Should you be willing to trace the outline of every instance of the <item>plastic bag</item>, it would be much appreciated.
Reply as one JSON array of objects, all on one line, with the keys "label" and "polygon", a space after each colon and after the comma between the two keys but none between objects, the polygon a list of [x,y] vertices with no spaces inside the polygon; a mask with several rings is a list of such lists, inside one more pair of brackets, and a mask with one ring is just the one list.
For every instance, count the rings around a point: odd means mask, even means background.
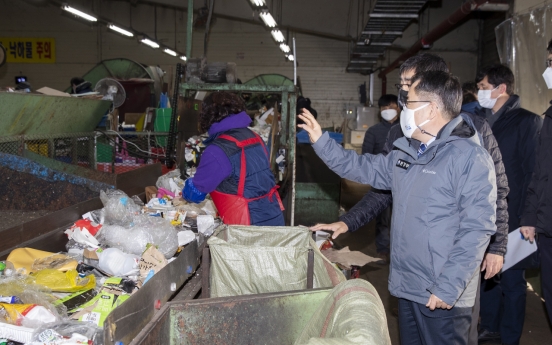
[{"label": "plastic bag", "polygon": [[82,344],[88,344],[88,340],[91,340],[94,345],[103,345],[103,331],[95,325],[91,323],[89,323],[65,320],[58,323],[45,325],[36,329],[32,338],[32,345],[37,344],[43,345],[46,341],[49,344],[79,344],[74,337],[70,343],[68,338],[70,338],[77,334],[87,339],[86,342],[82,342]]},{"label": "plastic bag", "polygon": [[34,304],[12,304],[0,303],[0,314],[8,323],[16,325],[22,325],[27,327],[31,327],[39,325],[43,323],[51,323],[57,321],[56,315],[49,311],[48,308]]},{"label": "plastic bag", "polygon": [[127,194],[119,190],[107,190],[100,192],[100,198],[104,206],[105,224],[127,226],[131,226],[134,221],[134,217],[140,213],[140,207],[136,205],[133,199],[129,198]]},{"label": "plastic bag", "polygon": [[208,215],[210,215],[214,217],[217,215],[217,211],[216,207],[214,203],[211,199],[205,199],[204,201],[197,205],[201,208],[202,212],[203,211]]},{"label": "plastic bag", "polygon": [[101,209],[92,211],[85,213],[82,217],[83,219],[87,219],[97,224],[103,224],[105,221],[105,213],[103,208]]},{"label": "plastic bag", "polygon": [[202,233],[204,236],[208,237],[212,235],[215,229],[215,225],[213,216],[211,215],[198,215],[197,220],[197,224],[198,232]]},{"label": "plastic bag", "polygon": [[155,244],[168,260],[175,254],[178,247],[178,241],[176,229],[168,222],[162,218],[145,215],[140,215],[135,218],[134,226],[130,227],[114,226],[104,225],[99,236],[100,241],[104,244],[122,250],[123,252],[140,256],[146,249],[148,243]]},{"label": "plastic bag", "polygon": [[96,286],[96,281],[94,275],[89,275],[83,278],[81,278],[76,270],[70,270],[66,272],[62,272],[52,269],[45,269],[33,274],[36,284],[44,286],[54,291],[61,292],[73,292],[93,288]]},{"label": "plastic bag", "polygon": [[156,183],[156,188],[163,188],[170,191],[175,194],[175,196],[181,195],[182,190],[184,187],[184,180],[181,179],[181,173],[179,169],[176,169],[171,171],[166,174],[159,177]]},{"label": "plastic bag", "polygon": [[187,205],[182,205],[177,207],[177,210],[181,211],[186,212],[186,217],[195,219],[199,215],[204,215],[207,213],[206,212],[198,207],[198,206],[190,204],[185,204]]},{"label": "plastic bag", "polygon": [[74,264],[75,260],[73,257],[61,253],[57,253],[47,257],[35,259],[31,267],[32,271],[37,271],[45,269],[54,269],[59,270],[68,265]]},{"label": "plastic bag", "polygon": [[143,206],[145,205],[143,201],[136,195],[132,196],[131,198],[137,206]]},{"label": "plastic bag", "polygon": [[53,295],[49,294],[43,286],[38,286],[31,276],[17,276],[5,277],[0,277],[0,296],[16,296],[23,304],[35,304],[40,305],[46,308],[59,319],[67,316],[67,311],[65,306],[53,306],[56,299]]}]

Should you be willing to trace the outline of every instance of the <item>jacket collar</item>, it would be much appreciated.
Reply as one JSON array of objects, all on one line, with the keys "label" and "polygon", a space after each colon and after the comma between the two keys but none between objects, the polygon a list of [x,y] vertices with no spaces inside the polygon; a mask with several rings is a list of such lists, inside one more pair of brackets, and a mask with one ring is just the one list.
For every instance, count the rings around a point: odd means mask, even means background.
[{"label": "jacket collar", "polygon": [[552,118],[552,101],[551,99],[550,104],[551,106],[545,111],[543,115],[547,116],[551,118]]},{"label": "jacket collar", "polygon": [[428,148],[425,153],[418,158],[417,149],[421,143],[418,140],[401,137],[394,142],[394,146],[403,151],[409,155],[421,164],[428,163],[435,155],[439,149],[448,143],[460,139],[465,139],[470,140],[479,145],[481,144],[477,135],[475,134],[477,133],[471,120],[467,122],[464,118],[464,115],[459,115],[444,126],[439,132],[435,140]]},{"label": "jacket collar", "polygon": [[504,118],[507,118],[513,115],[513,113],[509,111],[520,108],[520,99],[518,95],[511,95],[509,98],[501,108],[493,115],[498,115],[497,119],[495,123],[499,121]]},{"label": "jacket collar", "polygon": [[252,121],[245,111],[236,114],[230,115],[219,122],[212,124],[208,131],[209,137],[202,143],[207,144],[211,142],[215,139],[221,134],[225,132],[233,129],[242,128],[247,128]]}]

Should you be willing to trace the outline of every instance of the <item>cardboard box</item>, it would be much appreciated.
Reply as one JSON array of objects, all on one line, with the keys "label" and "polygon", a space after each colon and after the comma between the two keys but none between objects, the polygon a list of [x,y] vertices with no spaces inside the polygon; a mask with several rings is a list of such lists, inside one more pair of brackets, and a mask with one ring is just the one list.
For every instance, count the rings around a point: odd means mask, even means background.
[{"label": "cardboard box", "polygon": [[60,91],[47,87],[43,87],[35,91],[37,92],[46,95],[58,96],[67,97],[71,97],[71,95],[67,93]]},{"label": "cardboard box", "polygon": [[156,198],[158,190],[156,186],[147,186],[145,189],[146,203],[150,201],[152,198]]},{"label": "cardboard box", "polygon": [[355,145],[363,143],[366,131],[364,130],[354,130],[356,131],[351,131],[351,144]]}]

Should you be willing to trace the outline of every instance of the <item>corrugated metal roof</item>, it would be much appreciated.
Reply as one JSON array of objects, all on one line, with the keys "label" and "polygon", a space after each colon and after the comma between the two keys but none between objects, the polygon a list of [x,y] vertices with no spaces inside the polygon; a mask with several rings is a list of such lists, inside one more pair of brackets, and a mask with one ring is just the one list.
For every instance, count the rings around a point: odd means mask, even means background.
[{"label": "corrugated metal roof", "polygon": [[378,58],[384,54],[386,47],[391,46],[396,39],[400,37],[411,21],[418,18],[419,13],[428,1],[422,0],[377,0],[369,16],[369,18],[356,44],[353,48],[351,52],[350,60],[347,67],[347,72],[354,72],[358,73],[371,70],[377,62]]}]

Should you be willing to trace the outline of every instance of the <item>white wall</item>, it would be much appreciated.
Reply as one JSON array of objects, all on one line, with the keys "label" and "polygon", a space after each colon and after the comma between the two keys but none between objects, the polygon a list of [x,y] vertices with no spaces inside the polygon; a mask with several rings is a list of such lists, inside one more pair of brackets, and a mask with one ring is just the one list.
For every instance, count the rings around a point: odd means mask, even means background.
[{"label": "white wall", "polygon": [[[56,64],[8,64],[0,68],[0,87],[13,84],[13,76],[21,74],[28,76],[33,88],[48,86],[58,89],[65,89],[73,76],[81,76],[102,60],[121,57],[132,59],[147,65],[158,65],[167,71],[166,83],[172,84],[174,68],[179,60],[140,44],[134,39],[128,39],[108,31],[105,27],[88,23],[69,15],[53,5],[35,6],[23,1],[0,0],[0,36],[15,37],[52,37],[56,38],[57,58]],[[311,98],[323,126],[340,125],[346,105],[358,103],[358,86],[365,81],[369,84],[369,77],[344,72],[348,61],[348,43],[304,34],[296,34],[298,54],[298,74],[301,80],[304,96]],[[293,79],[293,64],[287,61],[264,27],[240,22],[218,19],[212,24],[208,55],[209,61],[235,61],[238,66],[238,76],[243,82],[261,73],[280,73]],[[475,21],[469,21],[436,43],[431,51],[435,51],[446,59],[452,71],[463,81],[474,79],[476,66],[477,28]],[[116,23],[154,36],[153,7],[145,5],[131,7],[127,1],[80,1],[73,1],[75,7],[80,3],[80,8],[109,19]],[[185,52],[186,36],[186,13],[164,8],[157,8],[157,39],[166,45],[173,46],[180,52]],[[412,24],[401,39],[396,42],[397,50],[390,52],[382,64],[387,65],[415,42],[419,36],[427,31],[427,17],[431,29],[462,4],[461,0],[443,1],[443,8],[430,8],[420,22],[423,29],[419,29],[417,24]],[[346,35],[343,13],[337,13],[334,21],[324,13],[324,21],[328,22],[328,33]],[[309,28],[307,24],[297,20],[298,16],[286,2],[283,11],[283,24]],[[197,30],[194,35],[193,57],[201,56],[203,52],[203,30]],[[396,93],[393,84],[398,82],[397,70],[388,75],[387,93]],[[381,94],[381,81],[376,77],[374,94],[376,101]],[[215,10],[220,11],[233,2],[240,3],[246,0],[228,0]],[[250,18],[251,10],[246,8],[243,18]],[[178,1],[179,6],[185,6],[185,1]],[[202,5],[204,1],[196,1],[197,5]],[[309,16],[311,25],[314,20]]]},{"label": "white wall", "polygon": [[537,8],[542,7],[545,5],[552,4],[552,0],[514,0],[514,12],[515,14],[519,14]]}]

